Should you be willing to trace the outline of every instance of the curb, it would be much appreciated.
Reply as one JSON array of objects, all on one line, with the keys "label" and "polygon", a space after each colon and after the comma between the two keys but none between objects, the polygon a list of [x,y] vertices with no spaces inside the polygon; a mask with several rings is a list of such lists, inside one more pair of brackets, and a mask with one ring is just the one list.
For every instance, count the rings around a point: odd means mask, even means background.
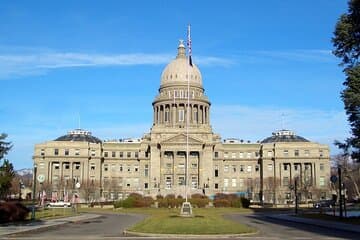
[{"label": "curb", "polygon": [[134,236],[143,237],[166,238],[177,238],[181,239],[188,238],[193,238],[200,239],[198,238],[211,239],[223,239],[236,238],[241,237],[254,235],[259,233],[258,229],[255,232],[239,234],[209,234],[205,235],[185,234],[165,234],[149,233],[135,232],[127,230],[126,229],[123,233],[124,236],[128,236],[130,237]]}]

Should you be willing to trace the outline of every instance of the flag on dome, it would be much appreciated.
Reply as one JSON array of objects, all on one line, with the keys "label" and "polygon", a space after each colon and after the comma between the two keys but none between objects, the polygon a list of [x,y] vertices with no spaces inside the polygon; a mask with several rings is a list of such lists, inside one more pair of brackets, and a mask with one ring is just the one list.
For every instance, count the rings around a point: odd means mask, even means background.
[{"label": "flag on dome", "polygon": [[193,66],[192,61],[192,55],[191,40],[190,29],[190,25],[188,25],[187,38],[188,53],[189,61],[189,65],[192,66]]}]

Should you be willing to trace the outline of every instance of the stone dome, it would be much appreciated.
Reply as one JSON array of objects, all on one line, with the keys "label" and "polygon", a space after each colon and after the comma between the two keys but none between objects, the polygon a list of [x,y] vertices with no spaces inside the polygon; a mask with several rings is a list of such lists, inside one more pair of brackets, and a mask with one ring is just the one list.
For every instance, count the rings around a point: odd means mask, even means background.
[{"label": "stone dome", "polygon": [[308,142],[310,141],[300,136],[297,136],[293,131],[287,130],[282,130],[272,133],[272,136],[269,137],[264,139],[261,143],[267,143],[284,142]]},{"label": "stone dome", "polygon": [[185,52],[185,47],[181,39],[178,48],[178,53],[175,59],[170,62],[165,68],[162,73],[161,80],[161,86],[176,85],[187,85],[188,79],[188,75],[190,78],[190,82],[189,80],[190,85],[195,86],[202,87],[202,78],[199,68],[193,63],[191,67]]},{"label": "stone dome", "polygon": [[71,141],[84,142],[97,143],[101,143],[101,140],[91,135],[91,132],[84,130],[80,129],[76,129],[72,131],[69,131],[66,135],[59,137],[53,141]]}]

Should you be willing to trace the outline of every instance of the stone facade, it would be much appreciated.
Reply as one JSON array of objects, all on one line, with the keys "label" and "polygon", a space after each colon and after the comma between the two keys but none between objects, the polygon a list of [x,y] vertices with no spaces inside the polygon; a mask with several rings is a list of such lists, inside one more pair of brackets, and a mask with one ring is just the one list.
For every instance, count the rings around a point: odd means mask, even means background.
[{"label": "stone facade", "polygon": [[[220,135],[214,134],[210,122],[210,102],[204,92],[201,73],[196,65],[189,66],[182,41],[178,48],[177,57],[164,69],[158,94],[153,102],[153,124],[149,132],[140,139],[130,139],[110,141],[101,141],[86,131],[77,129],[55,140],[36,145],[33,158],[37,168],[37,175],[45,178],[39,189],[62,196],[64,192],[79,193],[81,200],[120,199],[133,191],[150,196],[173,194],[182,196],[197,193],[212,196],[217,193],[234,193],[246,196],[257,202],[284,203],[292,200],[294,196],[293,186],[296,179],[299,192],[302,200],[325,198],[329,197],[329,188],[330,166],[328,146],[309,141],[288,130],[277,131],[270,137],[256,143],[245,142],[235,139],[227,139],[222,141]],[[80,182],[80,188],[75,186]]]}]

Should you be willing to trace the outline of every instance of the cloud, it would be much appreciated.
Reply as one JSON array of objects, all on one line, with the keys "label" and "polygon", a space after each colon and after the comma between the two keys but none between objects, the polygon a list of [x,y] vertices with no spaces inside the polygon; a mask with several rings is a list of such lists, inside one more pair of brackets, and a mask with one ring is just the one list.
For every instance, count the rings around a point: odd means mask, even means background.
[{"label": "cloud", "polygon": [[338,151],[333,145],[334,140],[344,140],[349,134],[349,127],[347,123],[346,116],[344,111],[330,110],[330,111],[314,109],[297,109],[270,107],[269,106],[259,107],[253,107],[238,105],[213,105],[212,110],[212,124],[214,131],[220,133],[223,138],[233,137],[246,140],[256,141],[261,140],[271,135],[274,131],[282,129],[287,129],[295,131],[295,133],[312,141],[330,145],[332,152]]},{"label": "cloud", "polygon": [[[41,49],[34,49],[20,48],[27,51],[27,53],[19,53],[19,49],[12,49],[12,53],[6,53],[3,47],[0,47],[0,79],[4,79],[18,76],[35,75],[44,74],[54,69],[65,68],[92,67],[121,66],[150,65],[155,65],[166,64],[174,58],[173,54],[153,53],[155,54],[141,53],[115,54],[93,54],[73,52],[55,52],[51,50]],[[223,58],[211,56],[200,56],[195,60],[201,65],[220,65],[222,66],[231,64],[232,60]]]}]

